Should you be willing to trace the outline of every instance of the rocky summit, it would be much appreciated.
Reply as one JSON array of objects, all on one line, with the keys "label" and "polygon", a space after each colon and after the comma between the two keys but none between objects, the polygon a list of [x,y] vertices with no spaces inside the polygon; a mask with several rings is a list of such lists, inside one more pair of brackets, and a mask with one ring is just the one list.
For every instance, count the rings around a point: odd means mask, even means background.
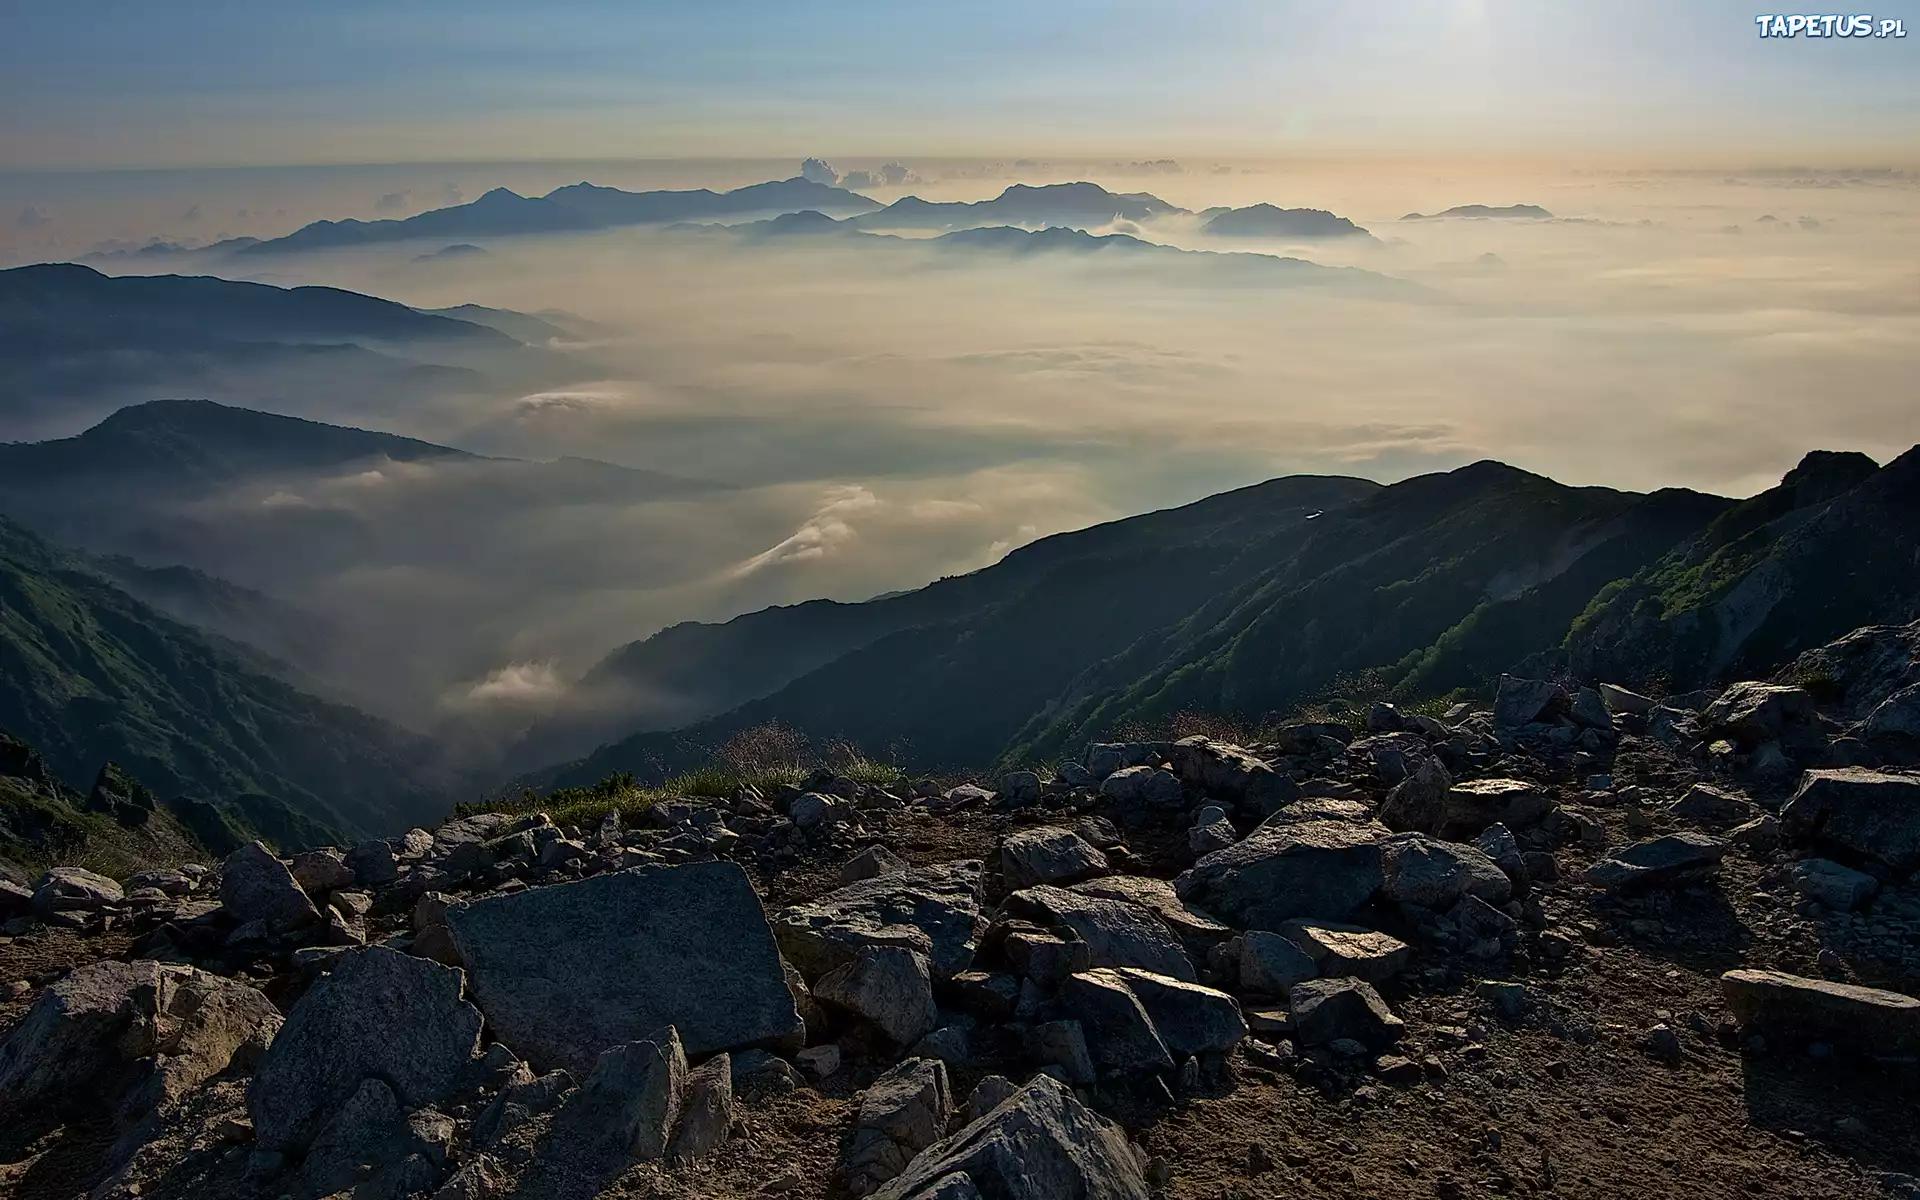
[{"label": "rocky summit", "polygon": [[1910,1118],[1920,1067],[1920,779],[1905,709],[1920,669],[1920,638],[1866,629],[1758,680],[1653,697],[1606,680],[1513,678],[1440,714],[1376,704],[1348,720],[1276,725],[1233,743],[1207,737],[1091,744],[1070,760],[980,778],[876,784],[822,770],[794,785],[608,806],[589,822],[477,805],[435,828],[288,856],[253,841],[216,860],[107,876],[74,862],[0,884],[0,1196],[489,1200],[508,1197],[876,1197],[885,1200],[1131,1200],[1236,1197],[1920,1196],[1920,1135]]}]

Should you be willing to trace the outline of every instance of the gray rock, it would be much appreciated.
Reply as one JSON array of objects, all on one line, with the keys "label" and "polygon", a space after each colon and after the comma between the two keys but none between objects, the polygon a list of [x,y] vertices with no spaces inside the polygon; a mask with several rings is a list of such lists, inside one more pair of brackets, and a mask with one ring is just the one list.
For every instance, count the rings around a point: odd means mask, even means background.
[{"label": "gray rock", "polygon": [[695,1161],[709,1156],[726,1144],[734,1118],[734,1098],[730,1056],[722,1052],[688,1073],[678,1124],[669,1147],[669,1157],[680,1162]]},{"label": "gray rock", "polygon": [[1042,789],[1041,781],[1035,772],[1023,770],[1005,773],[998,782],[997,789],[999,798],[1004,802],[1019,805],[1030,804],[1039,799]]},{"label": "gray rock", "polygon": [[234,851],[222,864],[221,903],[238,921],[245,922],[259,920],[281,927],[319,921],[319,913],[311,900],[298,884],[289,869],[260,842],[255,841]]},{"label": "gray rock", "polygon": [[919,1153],[936,1143],[945,1133],[952,1110],[952,1099],[945,1065],[935,1059],[907,1059],[876,1079],[863,1094],[855,1128],[842,1162],[849,1195],[865,1197],[899,1175]]},{"label": "gray rock", "polygon": [[790,1093],[802,1085],[803,1080],[794,1067],[783,1059],[764,1050],[750,1049],[731,1054],[732,1086],[735,1094],[746,1096]]},{"label": "gray rock", "polygon": [[1768,852],[1778,847],[1783,835],[1779,820],[1771,815],[1762,815],[1729,831],[1726,836],[1730,842],[1756,852]]},{"label": "gray rock", "polygon": [[488,1156],[482,1155],[466,1161],[433,1195],[432,1200],[497,1200],[504,1193],[506,1182],[503,1174]]},{"label": "gray rock", "polygon": [[1303,1048],[1326,1045],[1338,1039],[1350,1039],[1378,1052],[1396,1043],[1404,1031],[1404,1023],[1394,1015],[1370,983],[1356,978],[1312,980],[1294,986],[1289,997],[1296,1044]]},{"label": "gray rock", "polygon": [[1859,767],[1807,770],[1794,796],[1781,813],[1782,826],[1789,837],[1826,843],[1882,861],[1904,872],[1920,866],[1920,778]]},{"label": "gray rock", "polygon": [[1452,786],[1452,778],[1439,759],[1428,758],[1418,763],[1390,789],[1380,809],[1380,820],[1390,828],[1406,831],[1439,829],[1445,824],[1448,794]]},{"label": "gray rock", "polygon": [[1121,1130],[1084,1107],[1066,1086],[1041,1074],[953,1136],[936,1143],[914,1159],[905,1171],[874,1194],[876,1200],[973,1200],[984,1196],[999,1200],[1149,1200],[1141,1155],[1131,1146]]},{"label": "gray rock", "polygon": [[1103,780],[1118,770],[1131,767],[1153,766],[1165,761],[1171,749],[1171,744],[1162,742],[1134,742],[1130,743],[1094,743],[1089,745],[1085,758],[1087,770],[1097,780]]},{"label": "gray rock", "polygon": [[[1009,1079],[999,1075],[987,1075],[980,1080],[967,1099],[965,1117],[968,1124],[979,1119],[1011,1097],[1018,1089]],[[1084,1040],[1081,1044],[1084,1052]]]},{"label": "gray rock", "polygon": [[310,897],[341,889],[352,888],[356,882],[356,873],[348,866],[342,851],[330,847],[301,852],[291,859],[290,872],[302,891]]},{"label": "gray rock", "polygon": [[34,892],[7,879],[0,879],[0,921],[5,921],[24,916],[31,912],[33,907]]},{"label": "gray rock", "polygon": [[1190,981],[1198,978],[1192,961],[1165,921],[1144,905],[1053,887],[1035,887],[1015,892],[1003,902],[1001,913],[1030,920],[1047,927],[1067,932],[1086,945],[1090,967],[1138,967]]},{"label": "gray rock", "polygon": [[1007,887],[1014,890],[1044,884],[1071,884],[1105,873],[1109,868],[1106,856],[1069,829],[1043,827],[1018,831],[1008,836],[1001,848],[1002,872]]},{"label": "gray rock", "polygon": [[1753,818],[1755,813],[1754,807],[1742,797],[1706,783],[1696,783],[1678,800],[1668,810],[1674,817],[1711,828],[1718,828],[1739,824]]},{"label": "gray rock", "polygon": [[1548,719],[1568,711],[1572,700],[1560,686],[1550,681],[1521,679],[1504,673],[1498,680],[1494,712],[1496,726],[1503,728],[1516,728]]},{"label": "gray rock", "polygon": [[1108,799],[1125,804],[1138,804],[1153,808],[1171,808],[1181,805],[1184,794],[1179,777],[1166,770],[1147,766],[1121,768],[1106,776],[1100,785],[1100,794]]},{"label": "gray rock", "polygon": [[638,1040],[667,1024],[694,1054],[799,1040],[805,1030],[761,905],[740,867],[718,861],[618,872],[577,882],[488,897],[454,907],[445,914],[479,1005],[494,1033],[542,1070],[563,1065],[579,1074],[593,1069],[602,1050]]},{"label": "gray rock", "polygon": [[1251,930],[1242,936],[1238,965],[1240,988],[1246,992],[1285,996],[1294,985],[1318,977],[1318,969],[1313,959],[1290,939],[1270,931]]},{"label": "gray rock", "polygon": [[[1189,957],[1204,956],[1207,950],[1235,936],[1233,930],[1210,915],[1181,899],[1170,882],[1146,876],[1117,875],[1073,885],[1069,890],[1084,896],[1118,901],[1144,909],[1160,919],[1186,947]],[[1110,964],[1115,965],[1146,965],[1142,964]]]},{"label": "gray rock", "polygon": [[1512,881],[1496,862],[1476,846],[1440,841],[1421,834],[1398,834],[1382,842],[1383,894],[1394,902],[1438,910],[1450,907],[1460,896],[1470,894],[1495,904],[1504,904],[1512,892]]},{"label": "gray rock", "polygon": [[1411,948],[1391,935],[1358,927],[1307,921],[1292,921],[1283,926],[1282,933],[1293,941],[1314,961],[1318,974],[1325,978],[1353,977],[1374,983],[1383,982],[1399,973],[1411,957]]},{"label": "gray rock", "polygon": [[1188,847],[1195,855],[1200,856],[1231,846],[1238,840],[1238,834],[1225,812],[1220,807],[1209,805],[1201,810],[1188,834]]},{"label": "gray rock", "polygon": [[126,963],[104,960],[83,965],[42,990],[0,1047],[0,1096],[20,1107],[117,1109],[124,1124],[175,1100],[234,1063],[252,1063],[282,1025],[279,1013],[264,995],[248,986],[184,966],[163,965],[149,960]]},{"label": "gray rock", "polygon": [[810,980],[853,960],[862,948],[898,946],[924,954],[937,978],[947,979],[969,968],[985,921],[981,912],[981,863],[975,859],[917,868],[850,884],[809,903],[788,907],[773,914],[772,927],[782,953]]},{"label": "gray rock", "polygon": [[1246,1036],[1247,1028],[1238,1003],[1229,995],[1210,988],[1137,969],[1123,968],[1110,971],[1137,997],[1167,1049],[1177,1061],[1198,1055],[1228,1052]]},{"label": "gray rock", "polygon": [[995,926],[989,936],[997,938],[1006,961],[1024,978],[1049,991],[1057,987],[1068,975],[1088,969],[1092,966],[1089,946],[1068,928],[1057,932],[1009,922]]},{"label": "gray rock", "polygon": [[1689,883],[1709,873],[1728,852],[1728,843],[1702,834],[1681,832],[1637,843],[1591,865],[1585,873],[1586,880],[1596,887],[1623,894],[1631,894]]},{"label": "gray rock", "polygon": [[958,1002],[962,1008],[990,1022],[999,1023],[1012,1018],[1020,991],[1020,979],[1009,972],[962,972],[951,981]]},{"label": "gray rock", "polygon": [[1241,842],[1203,858],[1175,880],[1175,890],[1183,898],[1246,928],[1270,928],[1299,915],[1339,917],[1366,903],[1384,882],[1380,842],[1390,835],[1384,825],[1337,820],[1313,820],[1284,825],[1263,825]]},{"label": "gray rock", "polygon": [[1656,704],[1654,700],[1614,684],[1602,683],[1597,686],[1602,699],[1609,711],[1619,714],[1644,715],[1652,710]]},{"label": "gray rock", "polygon": [[473,1121],[471,1135],[473,1145],[482,1149],[492,1146],[535,1117],[553,1111],[574,1087],[573,1077],[566,1071],[560,1068],[537,1077],[523,1064],[517,1064],[516,1076],[495,1096]]},{"label": "gray rock", "polygon": [[935,1059],[963,1066],[972,1060],[972,1020],[967,1018],[940,1026],[918,1040],[907,1052],[910,1057]]},{"label": "gray rock", "polygon": [[1176,1063],[1143,1005],[1127,982],[1113,971],[1103,970],[1072,975],[1060,988],[1060,1006],[1081,1023],[1092,1059],[1100,1074],[1123,1076],[1172,1070]]},{"label": "gray rock", "polygon": [[[1097,1078],[1081,1021],[1073,1019],[1063,1019],[1040,1023],[1029,1028],[1025,1037],[1025,1051],[1031,1059],[1056,1069],[1065,1082],[1076,1085],[1091,1084]],[[986,1103],[986,1108],[997,1104],[1005,1095]],[[983,1109],[975,1108],[972,1116],[977,1117]]]},{"label": "gray rock", "polygon": [[341,954],[296,1004],[256,1070],[246,1098],[260,1148],[277,1152],[301,1148],[311,1138],[325,1118],[371,1075],[385,1079],[403,1105],[412,1108],[434,1103],[450,1093],[479,1044],[481,1013],[463,1000],[461,971],[380,947],[369,947]]},{"label": "gray rock", "polygon": [[806,793],[795,799],[790,806],[788,815],[796,827],[807,830],[833,825],[852,816],[853,807],[840,798],[820,793]]},{"label": "gray rock", "polygon": [[1732,739],[1743,748],[1750,749],[1778,739],[1792,727],[1811,721],[1816,713],[1812,696],[1802,688],[1758,682],[1739,682],[1730,687],[1702,713],[1704,724],[1712,732]]},{"label": "gray rock", "polygon": [[1872,897],[1879,887],[1878,881],[1872,876],[1825,859],[1807,859],[1795,863],[1788,869],[1788,883],[1803,897],[1818,902],[1831,911],[1841,913],[1852,912]]},{"label": "gray rock", "polygon": [[357,844],[347,855],[345,861],[354,874],[358,885],[365,887],[380,887],[392,884],[398,877],[398,861],[391,845],[383,839],[373,839]]},{"label": "gray rock", "polygon": [[1818,1041],[1875,1056],[1906,1057],[1920,1053],[1920,1000],[1899,993],[1796,976],[1780,972],[1760,970],[1734,970],[1721,976],[1722,993],[1730,1010],[1744,1028],[1801,1041]]},{"label": "gray rock", "polygon": [[399,1200],[432,1186],[440,1178],[454,1130],[454,1121],[430,1109],[405,1114],[391,1089],[379,1078],[368,1078],[319,1132],[300,1167],[294,1191],[312,1196],[324,1196],[351,1189],[357,1200]]},{"label": "gray rock", "polygon": [[851,884],[888,875],[905,873],[909,868],[907,862],[882,845],[872,845],[844,864],[839,873],[839,879],[842,884]]},{"label": "gray rock", "polygon": [[1896,690],[1873,708],[1857,727],[1858,735],[1864,740],[1877,746],[1899,750],[1911,750],[1920,740],[1920,683]]},{"label": "gray rock", "polygon": [[1512,828],[1526,828],[1536,823],[1554,808],[1553,798],[1544,789],[1528,781],[1496,778],[1455,783],[1448,790],[1437,817],[1419,827],[1421,831],[1452,839],[1475,837],[1496,821]]},{"label": "gray rock", "polygon": [[1291,778],[1240,747],[1197,736],[1179,740],[1170,748],[1169,759],[1173,771],[1184,784],[1205,795],[1263,814],[1299,798],[1300,789]]},{"label": "gray rock", "polygon": [[600,1055],[593,1070],[579,1089],[570,1094],[555,1118],[551,1140],[542,1157],[548,1170],[563,1169],[593,1176],[625,1168],[627,1159],[656,1160],[665,1156],[684,1101],[688,1072],[684,1050],[674,1028],[669,1026],[647,1038],[607,1049]]},{"label": "gray rock", "polygon": [[32,911],[43,917],[66,912],[93,912],[125,900],[125,894],[120,884],[106,877],[78,867],[54,867],[46,872],[36,881],[32,895]]},{"label": "gray rock", "polygon": [[1511,831],[1502,823],[1495,822],[1475,837],[1474,846],[1490,858],[1508,878],[1515,892],[1524,893],[1531,880],[1524,855]]},{"label": "gray rock", "polygon": [[935,1027],[939,1020],[926,956],[897,946],[881,946],[862,951],[856,959],[821,976],[812,989],[817,1000],[846,1010],[866,1020],[899,1045],[911,1045]]},{"label": "gray rock", "polygon": [[1612,714],[1600,692],[1589,688],[1580,688],[1574,693],[1569,714],[1575,723],[1586,728],[1611,733],[1615,727]]}]

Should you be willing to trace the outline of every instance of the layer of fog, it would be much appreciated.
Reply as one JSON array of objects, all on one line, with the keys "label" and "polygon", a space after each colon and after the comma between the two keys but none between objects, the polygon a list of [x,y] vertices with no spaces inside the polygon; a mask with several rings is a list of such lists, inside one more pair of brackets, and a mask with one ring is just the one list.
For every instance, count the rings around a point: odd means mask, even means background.
[{"label": "layer of fog", "polygon": [[[1288,253],[1417,282],[1429,298],[1398,301],[1336,291],[1207,286],[1180,274],[1072,260],[1012,262],[869,244],[746,243],[661,229],[489,242],[487,259],[414,264],[422,246],[276,262],[248,276],[278,283],[332,283],[431,307],[468,303],[574,312],[620,332],[573,350],[603,368],[592,381],[532,392],[481,387],[396,408],[302,387],[260,404],[499,454],[586,457],[736,485],[727,492],[621,505],[566,505],[465,516],[435,468],[380,471],[378,479],[307,481],[298,501],[341,509],[387,530],[377,556],[297,585],[297,600],[331,616],[402,633],[411,653],[361,692],[416,724],[550,704],[605,650],[681,619],[722,619],[760,606],[821,596],[853,600],[979,567],[1035,537],[1293,472],[1347,473],[1389,480],[1491,456],[1571,483],[1747,494],[1771,484],[1809,448],[1860,449],[1884,459],[1920,441],[1920,192],[1904,183],[1806,188],[1797,177],[1558,174],[1340,170],[1109,178],[1115,190],[1147,190],[1189,207],[1260,201],[1331,209],[1373,230],[1372,242],[1221,245],[1176,222],[1138,235],[1196,247]],[[1400,214],[1472,203],[1542,203],[1562,220],[1399,222]],[[961,180],[909,189],[934,198],[983,198],[1002,182]]]}]

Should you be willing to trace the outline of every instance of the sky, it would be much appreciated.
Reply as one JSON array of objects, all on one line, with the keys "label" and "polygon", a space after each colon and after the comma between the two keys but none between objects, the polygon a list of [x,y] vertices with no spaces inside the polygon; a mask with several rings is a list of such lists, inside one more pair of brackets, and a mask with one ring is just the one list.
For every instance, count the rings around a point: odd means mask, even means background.
[{"label": "sky", "polygon": [[498,160],[555,157],[1086,153],[1119,155],[1554,151],[1817,161],[1828,165],[1920,157],[1920,1],[1894,0],[1874,15],[1903,18],[1915,34],[1902,41],[1759,39],[1754,4],[1712,0],[1366,0],[1339,4],[1298,0],[965,0],[935,5],[883,0],[789,0],[450,2],[99,0],[64,5],[0,0],[0,169]]}]

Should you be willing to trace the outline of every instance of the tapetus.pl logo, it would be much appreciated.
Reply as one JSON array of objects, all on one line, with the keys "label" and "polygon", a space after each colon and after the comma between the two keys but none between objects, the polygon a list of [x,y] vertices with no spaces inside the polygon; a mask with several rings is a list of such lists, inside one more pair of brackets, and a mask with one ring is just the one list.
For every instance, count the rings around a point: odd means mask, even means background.
[{"label": "tapetus.pl logo", "polygon": [[1758,14],[1754,19],[1760,38],[1818,38],[1899,39],[1907,36],[1902,18],[1876,18],[1870,14]]}]

